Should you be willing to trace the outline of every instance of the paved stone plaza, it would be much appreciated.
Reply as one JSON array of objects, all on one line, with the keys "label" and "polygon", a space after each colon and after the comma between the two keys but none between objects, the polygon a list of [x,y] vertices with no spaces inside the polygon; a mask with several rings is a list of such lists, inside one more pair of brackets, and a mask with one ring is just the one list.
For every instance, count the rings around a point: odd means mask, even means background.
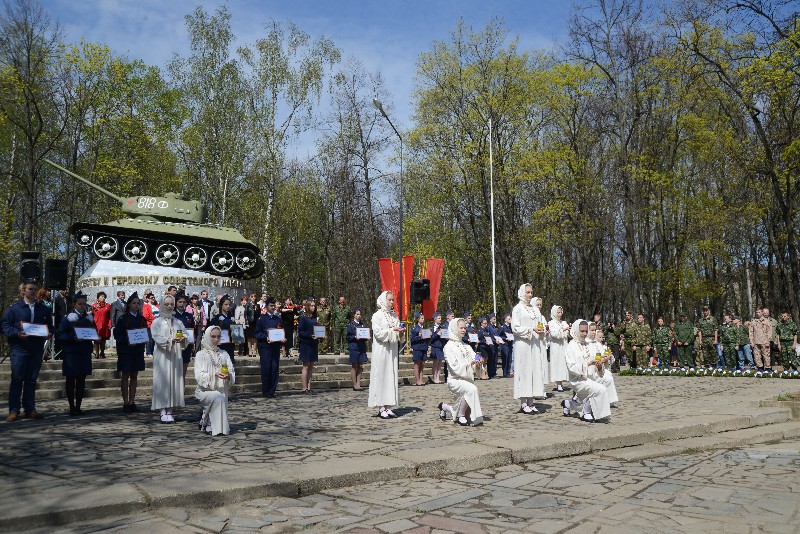
[{"label": "paved stone plaza", "polygon": [[[535,531],[555,532],[576,527],[576,532],[702,532],[799,531],[800,427],[788,407],[775,401],[780,394],[800,392],[800,381],[772,379],[618,377],[621,401],[610,424],[590,424],[562,417],[558,402],[567,394],[555,394],[537,406],[546,413],[536,416],[517,414],[509,379],[479,382],[486,421],[485,426],[464,428],[437,419],[436,403],[449,398],[445,384],[401,388],[401,418],[383,422],[366,405],[366,392],[334,390],[313,396],[287,395],[271,400],[244,394],[231,400],[231,436],[211,438],[197,431],[198,406],[191,398],[174,425],[161,425],[152,413],[123,415],[116,400],[87,398],[85,418],[67,418],[64,400],[41,403],[46,420],[0,423],[1,469],[3,479],[0,530],[53,532],[55,523],[70,531],[89,532],[121,525],[138,532],[277,531],[374,528],[383,533],[407,530],[469,532]],[[212,511],[200,514],[195,507],[206,502]]]}]

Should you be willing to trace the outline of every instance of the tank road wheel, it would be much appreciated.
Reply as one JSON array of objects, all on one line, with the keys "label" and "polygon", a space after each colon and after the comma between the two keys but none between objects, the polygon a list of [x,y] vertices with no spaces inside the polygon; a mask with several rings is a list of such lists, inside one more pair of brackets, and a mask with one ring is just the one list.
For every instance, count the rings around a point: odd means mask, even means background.
[{"label": "tank road wheel", "polygon": [[135,263],[140,263],[146,258],[148,250],[147,246],[143,241],[136,239],[132,239],[126,243],[123,249],[123,256],[129,261]]},{"label": "tank road wheel", "polygon": [[236,265],[243,271],[248,271],[256,266],[257,262],[257,255],[250,251],[242,251],[237,254],[236,259]]},{"label": "tank road wheel", "polygon": [[211,262],[211,266],[215,271],[223,273],[229,271],[234,265],[234,257],[231,252],[224,250],[219,250],[212,255]]},{"label": "tank road wheel", "polygon": [[110,236],[100,236],[95,242],[93,248],[94,253],[101,259],[110,259],[116,255],[119,247],[117,240]]},{"label": "tank road wheel", "polygon": [[180,258],[180,251],[176,245],[170,243],[166,243],[161,245],[157,248],[155,257],[158,264],[165,266],[173,266]]},{"label": "tank road wheel", "polygon": [[206,264],[208,256],[206,251],[204,249],[195,246],[187,249],[184,253],[183,259],[185,266],[191,269],[201,269]]},{"label": "tank road wheel", "polygon": [[76,241],[78,245],[84,248],[87,248],[91,246],[93,239],[92,235],[87,232],[80,232],[76,237]]}]

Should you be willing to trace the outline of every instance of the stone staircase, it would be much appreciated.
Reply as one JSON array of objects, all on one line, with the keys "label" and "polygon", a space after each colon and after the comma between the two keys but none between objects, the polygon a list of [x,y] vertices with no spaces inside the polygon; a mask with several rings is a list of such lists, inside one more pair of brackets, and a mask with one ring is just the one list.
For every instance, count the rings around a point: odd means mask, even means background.
[{"label": "stone staircase", "polygon": [[[311,387],[315,390],[350,389],[352,385],[350,374],[350,367],[348,356],[325,354],[319,356],[319,360],[314,367]],[[107,351],[107,359],[93,359],[93,374],[86,379],[86,397],[106,397],[115,398],[120,396],[120,374],[116,370],[116,355]],[[61,370],[61,361],[43,362],[37,385],[37,399],[41,400],[65,398],[64,379]],[[261,393],[260,368],[258,357],[236,357],[236,383],[232,389],[234,393]],[[278,392],[292,392],[301,390],[300,381],[302,365],[296,357],[281,357]],[[146,358],[146,370],[139,373],[137,397],[149,396],[152,388],[152,358]],[[413,384],[414,371],[410,356],[401,355],[399,369],[399,384]],[[10,376],[10,365],[7,359],[0,367],[0,400],[7,401]],[[186,396],[193,396],[196,384],[194,377],[193,359],[187,372],[185,391]],[[369,384],[370,363],[365,363],[361,387],[367,388]],[[426,363],[426,374],[430,376],[430,365]]]}]

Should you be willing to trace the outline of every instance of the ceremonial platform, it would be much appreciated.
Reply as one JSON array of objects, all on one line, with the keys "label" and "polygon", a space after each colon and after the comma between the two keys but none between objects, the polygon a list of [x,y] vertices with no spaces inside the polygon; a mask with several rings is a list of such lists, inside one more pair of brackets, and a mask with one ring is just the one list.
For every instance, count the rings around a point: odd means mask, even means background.
[{"label": "ceremonial platform", "polygon": [[538,462],[544,465],[558,458],[591,453],[616,462],[634,462],[681,453],[798,437],[800,428],[792,413],[792,403],[777,400],[800,392],[800,381],[662,377],[618,377],[617,384],[621,400],[609,424],[591,424],[562,416],[558,401],[572,393],[556,393],[536,405],[545,413],[533,416],[518,414],[510,378],[478,382],[486,421],[482,427],[462,427],[438,419],[437,403],[451,399],[446,385],[401,386],[399,419],[380,420],[375,410],[367,407],[367,391],[331,390],[312,395],[279,394],[274,400],[250,393],[234,394],[229,407],[232,434],[211,438],[197,430],[199,404],[187,396],[187,407],[177,410],[177,424],[160,424],[145,398],[140,399],[141,414],[123,414],[117,397],[88,397],[84,402],[85,417],[67,417],[64,400],[45,400],[38,404],[46,419],[0,423],[1,470],[3,479],[0,529],[13,532],[127,514],[201,505],[211,507],[270,497],[295,498],[362,484],[436,477]]}]

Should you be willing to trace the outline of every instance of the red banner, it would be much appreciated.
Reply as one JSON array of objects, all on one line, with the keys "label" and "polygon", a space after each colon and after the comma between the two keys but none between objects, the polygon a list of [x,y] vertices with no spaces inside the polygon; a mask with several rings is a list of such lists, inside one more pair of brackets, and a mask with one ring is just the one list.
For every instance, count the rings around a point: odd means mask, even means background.
[{"label": "red banner", "polygon": [[410,309],[410,283],[413,279],[414,267],[414,255],[407,255],[403,257],[403,304],[399,316],[402,321],[406,321],[408,313]]},{"label": "red banner", "polygon": [[388,258],[380,258],[378,261],[381,280],[382,291],[391,290],[395,296],[395,310],[402,321],[406,320],[407,312],[410,308],[410,282],[413,278],[414,255],[408,255],[403,257],[403,277],[405,282],[403,285],[403,307],[399,301],[400,275],[400,266],[399,262],[393,262]]},{"label": "red banner", "polygon": [[430,281],[430,299],[423,301],[422,306],[423,315],[429,320],[437,309],[443,271],[444,263],[442,259],[434,258],[427,259],[427,269],[424,277]]},{"label": "red banner", "polygon": [[393,263],[390,258],[380,258],[378,261],[379,270],[380,274],[382,291],[390,290],[397,293],[397,281],[394,272]]}]

